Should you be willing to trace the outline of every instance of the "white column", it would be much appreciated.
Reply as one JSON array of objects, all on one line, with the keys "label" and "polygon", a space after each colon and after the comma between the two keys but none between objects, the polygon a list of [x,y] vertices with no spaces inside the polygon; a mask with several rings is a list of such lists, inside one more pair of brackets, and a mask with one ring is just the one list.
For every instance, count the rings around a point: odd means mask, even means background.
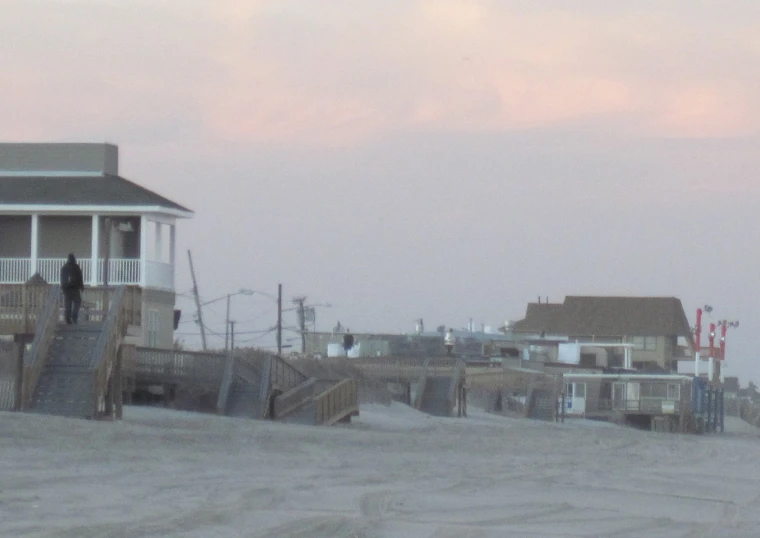
[{"label": "white column", "polygon": [[176,280],[176,271],[175,267],[176,257],[176,224],[169,225],[169,262],[171,266],[172,284],[172,289],[176,289],[175,278]]},{"label": "white column", "polygon": [[169,257],[170,255],[169,263],[173,266],[175,265],[176,257],[176,226],[177,225],[173,224],[169,226],[169,235],[170,233],[169,240]]},{"label": "white column", "polygon": [[147,280],[147,253],[148,231],[147,229],[148,225],[148,218],[143,214],[140,219],[140,286],[145,288]]},{"label": "white column", "polygon": [[100,215],[93,215],[92,218],[91,247],[91,272],[90,285],[94,287],[98,286],[99,259],[100,231]]},{"label": "white column", "polygon": [[712,383],[714,380],[713,381],[714,373],[714,360],[712,356],[711,355],[708,359],[708,373],[707,375],[708,383]]},{"label": "white column", "polygon": [[154,250],[155,261],[163,262],[163,258],[162,254],[163,250],[162,239],[162,230],[163,226],[160,222],[156,221],[155,224],[155,252]]},{"label": "white column", "polygon": [[695,360],[694,377],[699,377],[700,356],[700,352],[698,350],[695,355]]},{"label": "white column", "polygon": [[39,251],[39,214],[31,214],[31,248],[30,271],[29,277],[33,276],[37,271]]}]

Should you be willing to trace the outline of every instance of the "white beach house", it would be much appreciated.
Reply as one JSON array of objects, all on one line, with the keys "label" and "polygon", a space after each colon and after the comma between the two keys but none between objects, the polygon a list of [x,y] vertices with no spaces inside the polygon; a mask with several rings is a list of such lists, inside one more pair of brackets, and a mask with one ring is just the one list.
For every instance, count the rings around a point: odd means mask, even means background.
[{"label": "white beach house", "polygon": [[68,143],[38,144],[0,144],[0,284],[22,284],[36,274],[49,283],[58,283],[60,269],[69,253],[75,253],[82,268],[86,284],[93,287],[124,284],[141,287],[142,291],[144,329],[138,344],[154,347],[172,347],[173,340],[175,292],[176,228],[178,219],[193,217],[192,211],[150,190],[121,177],[118,168],[118,147],[110,144]]}]

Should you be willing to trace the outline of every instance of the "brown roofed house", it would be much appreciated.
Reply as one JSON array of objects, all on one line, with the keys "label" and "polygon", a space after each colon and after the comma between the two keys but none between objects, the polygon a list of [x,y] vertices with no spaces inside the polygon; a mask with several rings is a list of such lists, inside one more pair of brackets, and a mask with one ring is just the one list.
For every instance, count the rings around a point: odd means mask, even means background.
[{"label": "brown roofed house", "polygon": [[514,325],[515,332],[560,336],[566,336],[572,341],[584,342],[633,343],[632,360],[634,368],[651,370],[660,369],[668,371],[678,369],[674,361],[679,358],[679,337],[686,346],[693,348],[691,329],[680,300],[673,297],[568,296],[563,303],[532,303],[528,305],[525,318]]}]

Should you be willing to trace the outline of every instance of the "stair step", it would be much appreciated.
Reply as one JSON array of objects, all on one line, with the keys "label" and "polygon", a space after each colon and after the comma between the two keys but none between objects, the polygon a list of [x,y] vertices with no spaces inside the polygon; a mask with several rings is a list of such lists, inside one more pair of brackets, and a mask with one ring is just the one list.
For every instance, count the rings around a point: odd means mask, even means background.
[{"label": "stair step", "polygon": [[45,369],[40,378],[32,400],[30,411],[39,413],[75,417],[90,417],[93,409],[93,372],[87,369],[65,368],[49,368]]},{"label": "stair step", "polygon": [[228,396],[226,415],[234,417],[239,417],[252,418],[256,419],[260,418],[263,410],[258,391],[231,391]]},{"label": "stair step", "polygon": [[44,414],[84,418],[90,418],[94,412],[93,391],[94,373],[90,366],[95,355],[103,328],[103,323],[85,323],[74,325],[58,324],[50,346],[49,354],[30,403],[30,412]]}]

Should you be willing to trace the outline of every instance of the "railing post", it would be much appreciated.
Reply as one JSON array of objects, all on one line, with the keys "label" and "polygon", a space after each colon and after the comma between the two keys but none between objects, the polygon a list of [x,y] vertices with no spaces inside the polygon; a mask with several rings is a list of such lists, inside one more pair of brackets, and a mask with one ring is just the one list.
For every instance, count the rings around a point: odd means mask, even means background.
[{"label": "railing post", "polygon": [[22,333],[30,333],[29,329],[28,294],[28,288],[25,284],[22,288]]},{"label": "railing post", "polygon": [[121,420],[123,413],[123,361],[124,347],[119,345],[119,348],[116,359],[116,364],[113,373],[114,380],[115,416],[116,420]]},{"label": "railing post", "polygon": [[14,411],[21,411],[23,408],[23,384],[24,362],[24,353],[26,341],[25,335],[15,335],[17,349],[15,386],[14,403]]}]

